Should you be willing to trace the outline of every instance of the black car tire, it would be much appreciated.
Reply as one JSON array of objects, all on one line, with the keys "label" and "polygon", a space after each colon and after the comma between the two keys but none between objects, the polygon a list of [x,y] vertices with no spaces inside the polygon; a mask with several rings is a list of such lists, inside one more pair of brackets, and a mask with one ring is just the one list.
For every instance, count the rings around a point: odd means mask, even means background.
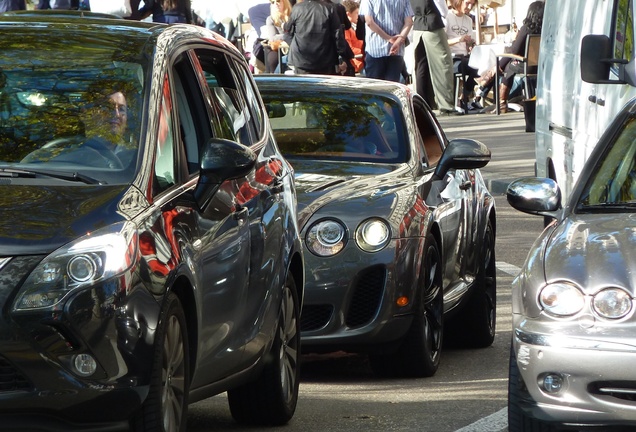
[{"label": "black car tire", "polygon": [[185,315],[179,299],[175,294],[169,293],[165,301],[165,305],[161,315],[159,327],[155,342],[149,394],[143,405],[142,410],[134,420],[132,429],[141,432],[177,432],[186,430],[190,369],[188,336]]},{"label": "black car tire", "polygon": [[483,245],[483,252],[479,255],[481,260],[476,279],[462,312],[447,326],[447,341],[451,345],[467,348],[484,348],[492,345],[495,337],[496,321],[496,273],[495,250],[495,233],[492,225],[489,221],[484,234]]},{"label": "black car tire", "polygon": [[541,421],[527,416],[522,409],[520,405],[520,401],[524,394],[529,398],[525,384],[520,374],[513,348],[511,347],[509,363],[508,401],[508,431],[513,432],[556,432],[556,428]]},{"label": "black car tire", "polygon": [[442,263],[438,245],[434,237],[429,234],[426,240],[427,247],[425,255],[423,284],[420,288],[418,303],[411,326],[396,352],[388,354],[373,354],[369,356],[371,367],[375,374],[381,376],[429,377],[434,375],[439,367],[443,338],[443,310]]},{"label": "black car tire", "polygon": [[237,421],[242,423],[273,426],[286,424],[293,417],[296,407],[298,398],[300,377],[300,311],[298,295],[294,278],[288,274],[283,290],[279,317],[279,321],[270,352],[264,360],[264,368],[257,380],[228,391],[228,400],[232,416]]}]

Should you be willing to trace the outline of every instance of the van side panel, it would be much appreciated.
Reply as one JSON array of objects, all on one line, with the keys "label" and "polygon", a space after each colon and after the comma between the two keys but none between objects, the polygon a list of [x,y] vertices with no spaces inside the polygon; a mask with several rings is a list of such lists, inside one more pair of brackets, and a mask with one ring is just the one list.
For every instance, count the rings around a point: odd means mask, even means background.
[{"label": "van side panel", "polygon": [[591,97],[599,93],[598,85],[582,82],[580,70],[580,48],[582,38],[588,34],[610,34],[612,26],[612,11],[617,0],[546,0],[539,62],[536,117],[536,172],[537,176],[554,178],[560,184],[564,197],[568,197],[576,179],[595,144],[607,125],[598,123],[597,103],[589,101]]}]

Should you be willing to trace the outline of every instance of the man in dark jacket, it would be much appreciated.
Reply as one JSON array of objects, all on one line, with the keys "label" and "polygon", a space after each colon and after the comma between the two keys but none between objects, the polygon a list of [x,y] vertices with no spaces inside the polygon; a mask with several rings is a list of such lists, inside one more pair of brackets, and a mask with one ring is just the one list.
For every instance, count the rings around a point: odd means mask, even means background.
[{"label": "man in dark jacket", "polygon": [[25,0],[0,0],[0,12],[4,12],[18,10],[26,10],[26,4]]},{"label": "man in dark jacket", "polygon": [[[426,0],[410,0],[414,12],[413,23],[413,36],[415,63],[416,90],[428,103],[433,108],[438,108],[442,114],[456,114],[454,96],[454,84],[453,61],[445,29],[445,25],[442,17],[448,12],[444,1]],[[441,6],[443,11],[438,10]]]},{"label": "man in dark jacket", "polygon": [[343,28],[332,4],[317,0],[305,0],[296,4],[292,9],[290,19],[285,25],[284,30],[292,36],[289,52],[288,64],[293,65],[295,73],[300,74],[308,73],[333,75],[333,74],[346,72],[347,62],[351,56],[351,51],[344,37]]}]

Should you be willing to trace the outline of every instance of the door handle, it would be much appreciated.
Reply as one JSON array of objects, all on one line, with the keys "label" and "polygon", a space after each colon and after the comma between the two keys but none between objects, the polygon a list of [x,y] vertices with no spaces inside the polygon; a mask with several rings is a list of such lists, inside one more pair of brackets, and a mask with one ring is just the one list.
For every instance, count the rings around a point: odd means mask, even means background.
[{"label": "door handle", "polygon": [[471,188],[472,186],[472,182],[468,180],[467,180],[459,186],[460,190],[465,191]]},{"label": "door handle", "polygon": [[239,221],[244,219],[245,218],[248,211],[247,207],[237,204],[235,206],[235,210],[232,216],[234,219]]},{"label": "door handle", "polygon": [[284,183],[282,180],[278,179],[273,182],[271,189],[272,194],[278,194],[284,191]]}]

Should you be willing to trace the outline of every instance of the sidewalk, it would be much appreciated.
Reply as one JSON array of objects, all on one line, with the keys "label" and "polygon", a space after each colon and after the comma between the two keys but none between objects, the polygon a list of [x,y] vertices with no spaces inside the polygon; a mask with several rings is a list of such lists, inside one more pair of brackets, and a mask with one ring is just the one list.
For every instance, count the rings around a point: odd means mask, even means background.
[{"label": "sidewalk", "polygon": [[525,121],[523,112],[514,112],[500,115],[489,114],[437,117],[449,140],[456,138],[471,138],[480,141],[489,147],[492,153],[491,162],[480,170],[492,194],[505,194],[508,184],[513,180],[519,177],[535,175],[534,167],[535,161],[535,134],[525,132]]}]

